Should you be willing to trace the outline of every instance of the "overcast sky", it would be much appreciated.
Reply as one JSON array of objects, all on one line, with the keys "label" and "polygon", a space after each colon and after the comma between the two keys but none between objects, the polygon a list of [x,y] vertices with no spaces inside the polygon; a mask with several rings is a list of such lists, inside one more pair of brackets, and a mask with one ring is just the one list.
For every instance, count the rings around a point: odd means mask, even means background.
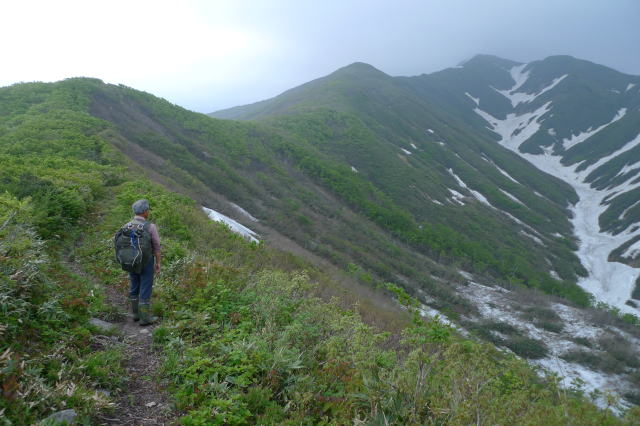
[{"label": "overcast sky", "polygon": [[40,1],[2,1],[0,87],[22,81],[55,81],[72,76],[89,76],[143,90],[195,111],[208,112],[265,99],[356,61],[366,62],[391,75],[414,75],[433,72],[454,65],[478,53],[487,53],[518,61],[526,62],[557,54],[567,54],[606,65],[627,73],[640,75],[640,0],[634,0],[333,0],[214,0]]}]

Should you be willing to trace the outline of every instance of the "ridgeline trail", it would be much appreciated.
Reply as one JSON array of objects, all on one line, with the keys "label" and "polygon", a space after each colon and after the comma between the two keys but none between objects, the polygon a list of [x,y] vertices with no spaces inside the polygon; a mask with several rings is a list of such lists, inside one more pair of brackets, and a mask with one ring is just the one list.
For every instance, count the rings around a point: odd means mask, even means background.
[{"label": "ridgeline trail", "polygon": [[104,291],[106,302],[113,309],[108,318],[100,318],[108,321],[117,331],[112,339],[102,339],[103,346],[114,345],[121,346],[124,358],[123,365],[126,374],[125,381],[118,393],[113,396],[114,409],[95,417],[96,424],[109,425],[175,425],[177,414],[173,412],[170,398],[158,376],[160,359],[152,344],[152,334],[155,326],[140,327],[130,314],[126,288],[106,285],[84,270],[80,264],[74,260],[75,256],[71,253],[65,259],[66,266],[76,274],[94,283],[95,287],[101,287]]}]

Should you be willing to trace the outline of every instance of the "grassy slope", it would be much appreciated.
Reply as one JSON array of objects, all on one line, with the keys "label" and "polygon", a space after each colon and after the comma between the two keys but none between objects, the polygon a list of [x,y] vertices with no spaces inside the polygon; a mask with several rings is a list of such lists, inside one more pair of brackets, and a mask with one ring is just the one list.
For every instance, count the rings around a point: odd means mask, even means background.
[{"label": "grassy slope", "polygon": [[[575,194],[567,185],[540,173],[531,165],[503,149],[481,134],[474,134],[467,125],[406,90],[406,85],[364,64],[354,64],[326,77],[303,85],[271,100],[254,105],[234,109],[234,117],[258,119],[276,129],[284,129],[310,144],[336,162],[345,166],[345,172],[352,166],[397,206],[408,212],[424,227],[446,226],[449,241],[456,240],[455,231],[470,237],[478,249],[457,247],[456,252],[467,258],[464,267],[480,272],[488,270],[492,276],[556,292],[573,287],[568,283],[556,283],[543,273],[548,268],[547,260],[566,281],[575,281],[576,275],[585,273],[571,250],[571,240],[553,237],[558,233],[569,236],[571,232],[565,208],[568,201],[575,201]],[[473,201],[463,207],[453,206],[446,200],[451,196],[447,188],[455,188],[466,193],[446,170],[451,168],[472,188],[484,194],[493,205],[535,228],[544,235],[544,248],[532,243],[531,239],[517,232],[522,228],[508,219],[504,214]],[[512,173],[521,184],[510,181],[482,156]],[[439,253],[440,246],[431,239],[427,252],[432,256]],[[513,201],[497,188],[516,195],[528,208]],[[400,226],[391,225],[386,228],[401,234]],[[487,255],[483,250],[495,252],[496,256]],[[411,155],[403,154],[402,149],[412,151]],[[541,193],[546,197],[542,200],[534,191]],[[434,204],[433,199],[445,205]]]},{"label": "grassy slope", "polygon": [[[118,351],[104,351],[92,344],[98,331],[86,325],[90,315],[105,316],[100,289],[78,279],[65,266],[78,260],[106,285],[122,286],[126,279],[110,260],[112,231],[129,216],[130,201],[145,196],[154,206],[154,218],[162,231],[165,257],[164,273],[157,282],[154,309],[163,316],[163,325],[154,331],[154,340],[166,358],[163,379],[168,381],[184,424],[199,424],[212,419],[227,423],[263,422],[346,423],[356,418],[397,423],[537,422],[587,424],[617,424],[625,422],[595,408],[578,395],[558,390],[554,382],[541,382],[524,362],[499,353],[487,346],[459,339],[438,322],[425,323],[417,317],[403,332],[405,339],[400,345],[362,322],[358,313],[338,303],[316,298],[323,291],[344,292],[320,271],[290,255],[247,243],[205,217],[195,202],[148,181],[107,143],[110,125],[87,114],[93,81],[45,85],[25,85],[3,90],[0,95],[13,106],[0,125],[1,189],[0,231],[2,330],[0,339],[2,396],[0,402],[4,420],[18,424],[33,423],[55,409],[74,408],[89,420],[91,413],[108,409],[108,399],[96,389],[122,393]],[[81,237],[81,245],[74,258],[64,259],[65,245]],[[398,289],[400,299],[411,301]],[[386,323],[394,331],[400,324]]]}]

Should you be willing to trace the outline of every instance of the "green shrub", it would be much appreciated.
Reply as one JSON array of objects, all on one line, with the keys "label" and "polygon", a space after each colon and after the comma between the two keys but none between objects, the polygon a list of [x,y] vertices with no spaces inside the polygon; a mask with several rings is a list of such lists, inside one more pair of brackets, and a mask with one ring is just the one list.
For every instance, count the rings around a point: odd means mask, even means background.
[{"label": "green shrub", "polygon": [[625,399],[631,403],[637,405],[635,406],[640,406],[640,392],[636,391],[634,392],[627,392],[623,395]]},{"label": "green shrub", "polygon": [[482,323],[482,327],[483,326],[491,330],[493,330],[509,336],[516,335],[520,336],[523,332],[516,327],[510,324],[505,322],[495,321],[490,321],[488,322]]},{"label": "green shrub", "polygon": [[548,354],[548,349],[544,343],[538,340],[526,337],[518,336],[512,336],[505,341],[504,345],[520,356],[530,359],[538,359],[546,357]]},{"label": "green shrub", "polygon": [[593,348],[593,344],[588,338],[582,337],[575,337],[571,338],[572,341],[580,345],[591,348],[592,346]]},{"label": "green shrub", "polygon": [[579,363],[597,371],[602,371],[606,373],[620,374],[624,372],[624,365],[605,352],[605,353],[593,351],[579,350],[573,350],[567,352],[560,357],[566,361]]},{"label": "green shrub", "polygon": [[549,331],[556,333],[560,333],[564,328],[563,324],[555,322],[549,321],[537,321],[533,323],[536,327]]},{"label": "green shrub", "polygon": [[171,336],[171,332],[166,326],[160,325],[153,330],[152,337],[153,342],[156,346],[160,347],[168,342]]},{"label": "green shrub", "polygon": [[617,361],[630,368],[640,368],[640,352],[624,338],[616,334],[602,335],[598,340],[598,344],[602,350]]},{"label": "green shrub", "polygon": [[579,350],[571,350],[561,355],[560,357],[565,360],[569,362],[573,362],[578,363],[591,368],[595,370],[599,369],[602,361],[602,357],[593,351]]},{"label": "green shrub", "polygon": [[125,378],[125,373],[122,365],[123,359],[122,351],[118,348],[108,349],[94,352],[86,356],[80,363],[80,369],[89,379],[94,385],[101,388],[117,390],[124,382]]}]

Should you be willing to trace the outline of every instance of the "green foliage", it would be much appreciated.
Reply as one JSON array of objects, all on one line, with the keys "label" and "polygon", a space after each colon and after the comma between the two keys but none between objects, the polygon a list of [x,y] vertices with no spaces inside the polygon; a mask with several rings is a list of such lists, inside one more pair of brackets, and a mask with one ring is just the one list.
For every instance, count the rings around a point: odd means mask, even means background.
[{"label": "green foliage", "polygon": [[[507,283],[522,283],[550,294],[559,295],[583,306],[590,306],[590,296],[578,286],[569,282],[560,282],[541,272],[542,266],[532,266],[531,245],[523,244],[503,232],[505,227],[496,223],[491,225],[492,233],[485,232],[494,219],[486,217],[476,210],[457,219],[457,213],[442,220],[440,214],[429,215],[426,221],[418,222],[415,218],[424,215],[425,209],[432,210],[431,203],[425,205],[423,198],[417,205],[406,205],[415,195],[418,177],[410,173],[388,148],[380,147],[380,136],[367,127],[359,117],[320,108],[272,119],[277,127],[283,127],[297,135],[299,139],[294,141],[282,140],[280,150],[306,173],[331,190],[351,207],[391,233],[400,240],[411,243],[413,247],[441,262],[462,262],[466,269],[500,278]],[[531,214],[531,210],[514,203],[497,190],[494,183],[483,186],[483,194],[494,194],[491,201],[506,211],[510,211],[537,226],[545,226],[548,219]],[[368,176],[353,172],[344,162],[336,161],[344,158],[352,162],[359,154],[360,145],[370,158],[364,159],[373,169]],[[566,276],[572,276],[571,266],[563,262],[556,267]],[[468,169],[469,176],[463,176],[468,183],[479,179],[478,173]],[[568,259],[573,255],[566,253],[567,247],[563,247],[559,258]],[[425,193],[436,194],[441,188],[424,188]],[[458,161],[454,156],[444,156],[447,164]],[[311,141],[324,153],[320,154],[305,141]],[[561,212],[548,210],[544,215],[554,217]],[[531,205],[539,205],[539,201],[531,199]],[[483,226],[474,225],[482,220]],[[442,179],[431,175],[429,179]],[[460,162],[459,167],[469,167]],[[581,268],[574,258],[573,263]],[[386,168],[390,161],[396,161]],[[485,163],[476,166],[487,167]]]},{"label": "green foliage", "polygon": [[562,355],[561,358],[570,362],[575,362],[584,365],[593,369],[602,371],[608,373],[618,374],[624,372],[624,366],[620,363],[611,357],[588,350],[577,349],[569,351]]},{"label": "green foliage", "polygon": [[512,350],[516,354],[525,358],[532,359],[538,359],[546,357],[548,354],[548,350],[545,344],[538,340],[526,337],[518,336],[512,336],[505,341],[505,346]]},{"label": "green foliage", "polygon": [[[598,351],[594,350],[586,350],[578,349],[569,351],[562,355],[562,358],[569,361],[580,363],[593,369],[613,374],[621,374],[627,371],[637,372],[640,367],[640,363],[638,359],[639,354],[636,348],[618,334],[614,333],[610,335],[605,335],[599,338],[597,347]],[[634,376],[632,372],[630,376],[632,381]],[[589,347],[595,346],[589,342]]]},{"label": "green foliage", "polygon": [[526,337],[522,331],[509,323],[496,321],[486,321],[477,323],[469,323],[465,324],[467,329],[476,335],[497,345],[506,347],[521,357],[529,359],[537,359],[546,357],[548,354],[548,350],[545,344],[538,340]]},{"label": "green foliage", "polygon": [[[211,189],[264,216],[267,224],[304,246],[332,259],[359,263],[383,281],[412,269],[414,278],[430,274],[416,250],[443,264],[455,264],[483,275],[490,275],[504,283],[521,283],[587,306],[590,302],[588,295],[571,281],[582,269],[566,244],[555,239],[546,240],[556,270],[568,281],[560,282],[546,274],[545,253],[532,248],[514,229],[504,226],[504,220],[474,206],[462,210],[435,206],[424,194],[440,199],[449,195],[442,187],[453,185],[445,169],[453,167],[468,182],[477,182],[494,204],[547,233],[570,230],[563,210],[508,182],[508,189],[532,207],[525,209],[494,188],[508,181],[489,163],[479,158],[477,142],[487,154],[503,156],[494,146],[463,131],[446,131],[443,135],[455,143],[465,162],[449,151],[435,148],[432,140],[426,140],[422,112],[433,119],[431,110],[413,98],[408,105],[397,101],[401,113],[379,105],[380,98],[370,98],[369,84],[382,84],[381,90],[393,99],[404,99],[406,92],[395,85],[388,85],[382,73],[357,67],[339,76],[336,87],[342,87],[349,95],[324,98],[329,107],[305,109],[269,121],[267,125],[216,121],[190,112],[130,88],[103,85],[94,80],[70,80],[29,101],[37,105],[17,129],[6,132],[11,141],[9,153],[45,152],[38,140],[46,139],[53,153],[59,151],[78,159],[107,164],[114,156],[105,140],[124,152],[137,152],[132,158],[137,166],[182,188],[198,199],[209,199]],[[68,217],[59,213],[86,208],[90,200],[69,199],[68,193],[51,193],[41,190],[45,206],[40,232],[55,236],[74,223],[74,214]],[[408,167],[397,155],[397,139],[413,141],[421,146]],[[548,197],[561,205],[567,192],[523,176]],[[105,183],[118,184],[118,175],[111,166],[96,171],[90,182],[99,175]],[[316,186],[326,188],[359,216],[350,217]],[[91,113],[110,122],[90,116],[83,107],[91,104]],[[362,173],[354,173],[348,163],[355,162]],[[347,111],[335,104],[354,103]],[[390,250],[403,251],[402,255],[389,257]],[[353,78],[362,71],[367,78]],[[350,85],[363,88],[354,92]]]},{"label": "green foliage", "polygon": [[118,351],[112,351],[104,355],[88,355],[83,359],[91,339],[91,333],[82,326],[88,319],[89,298],[86,286],[68,276],[45,251],[45,241],[38,236],[33,225],[33,203],[27,199],[20,201],[7,193],[0,194],[0,382],[3,392],[0,402],[0,410],[6,418],[18,424],[31,424],[52,410],[72,405],[83,416],[97,409],[107,409],[109,401],[94,389],[94,385],[115,387],[119,384]]},{"label": "green foliage", "polygon": [[[417,302],[397,286],[389,286],[410,312],[410,324],[397,336],[382,332],[362,321],[363,304],[355,307],[318,297],[331,280],[302,260],[259,244],[250,244],[221,225],[210,222],[193,200],[150,182],[139,167],[124,168],[125,161],[109,146],[130,147],[128,137],[145,147],[172,158],[161,169],[168,184],[206,194],[207,184],[237,200],[249,200],[253,194],[277,211],[280,201],[270,195],[286,194],[284,204],[296,208],[297,226],[313,232],[306,220],[331,212],[338,219],[352,214],[332,207],[285,175],[293,168],[347,200],[353,208],[394,234],[393,240],[370,225],[358,229],[361,217],[345,222],[382,245],[374,259],[355,242],[334,242],[350,254],[345,264],[362,259],[375,265],[380,274],[394,275],[396,260],[409,251],[395,243],[428,244],[411,213],[382,190],[304,144],[257,125],[220,124],[127,88],[104,87],[96,80],[70,80],[57,85],[18,86],[0,92],[0,99],[12,107],[0,116],[0,204],[0,332],[0,380],[4,392],[0,400],[0,413],[15,424],[34,424],[55,409],[74,408],[87,418],[109,408],[109,399],[96,389],[105,387],[117,393],[124,381],[120,348],[104,348],[86,325],[90,313],[102,312],[100,290],[71,273],[61,259],[67,243],[79,242],[72,255],[99,283],[124,289],[127,279],[114,263],[111,242],[114,231],[131,216],[130,203],[139,198],[148,198],[163,239],[164,267],[154,286],[155,309],[162,315],[162,325],[154,331],[153,342],[163,355],[162,377],[168,384],[183,424],[244,424],[248,423],[339,424],[358,422],[407,424],[534,423],[544,418],[551,424],[623,424],[608,411],[599,411],[580,395],[563,392],[554,381],[542,381],[524,362],[485,345],[465,340],[437,319],[426,321],[415,309]],[[472,239],[454,234],[455,242],[441,249],[451,259],[473,259],[490,269],[501,263],[484,262],[486,244],[475,245]],[[109,124],[88,115],[88,107],[103,114],[119,102],[136,102],[142,108]],[[259,169],[283,187],[263,187],[233,172],[233,167]],[[153,112],[167,132],[149,134],[135,118],[141,109]],[[418,263],[401,259],[403,273],[419,278],[423,256]],[[436,241],[450,234],[451,229],[434,224],[424,232]],[[527,263],[517,257],[508,257],[506,248],[496,259],[527,271]],[[514,340],[524,353],[535,354],[541,349],[530,341]],[[353,266],[353,273],[362,281],[378,281],[361,266]],[[417,281],[436,292],[443,289],[425,279]],[[294,162],[276,160],[274,152]],[[176,122],[189,130],[178,133]],[[219,159],[228,150],[228,163]]]},{"label": "green foliage", "polygon": [[36,234],[29,220],[33,205],[27,201],[19,201],[6,193],[0,195],[0,254],[2,261],[0,268],[0,311],[3,315],[0,350],[5,350],[14,342],[32,338],[24,334],[25,330],[36,329],[40,326],[56,328],[71,320],[68,313],[62,306],[64,293],[56,295],[57,286],[48,279],[45,268],[48,258],[44,250],[44,243]]},{"label": "green foliage", "polygon": [[119,349],[115,348],[94,352],[88,355],[81,361],[80,368],[82,371],[91,381],[93,385],[101,389],[117,389],[124,384],[124,371],[122,367],[123,355]]},{"label": "green foliage", "polygon": [[[306,272],[272,270],[273,264],[288,268],[294,264],[264,247],[248,244],[206,218],[194,205],[155,186],[140,183],[121,185],[118,202],[84,243],[82,251],[102,279],[115,284],[120,280],[105,257],[90,249],[106,237],[122,215],[126,215],[130,200],[143,194],[158,205],[167,202],[167,209],[153,210],[159,222],[171,211],[178,213],[186,225],[189,236],[167,239],[166,246],[183,245],[184,257],[175,257],[165,268],[155,290],[156,298],[163,304],[163,324],[154,331],[153,341],[165,356],[162,374],[169,383],[183,424],[228,423],[351,423],[354,418],[373,422],[386,418],[389,423],[414,423],[437,422],[469,423],[479,418],[495,423],[543,417],[554,423],[570,417],[587,424],[615,420],[608,415],[596,414],[595,408],[558,390],[552,382],[541,382],[525,363],[501,354],[487,346],[460,339],[450,328],[437,321],[425,321],[415,309],[418,302],[397,286],[386,285],[410,310],[412,321],[404,333],[401,347],[390,345],[389,335],[364,324],[357,312],[343,308],[336,300],[328,302],[314,297],[317,286]],[[181,225],[167,220],[162,235],[170,235]],[[362,270],[353,264],[352,273],[359,274]]]},{"label": "green foliage", "polygon": [[588,347],[592,347],[593,346],[592,342],[588,339],[584,337],[575,337],[571,340],[578,344],[582,346]]},{"label": "green foliage", "polygon": [[525,320],[533,323],[535,326],[551,332],[559,333],[563,330],[564,326],[562,322],[562,318],[552,309],[543,307],[530,307],[525,310],[521,316]]},{"label": "green foliage", "polygon": [[3,417],[17,424],[33,424],[52,411],[72,407],[86,420],[90,413],[108,408],[109,400],[95,389],[98,385],[115,389],[120,385],[119,352],[115,350],[90,354],[93,336],[85,326],[91,309],[99,310],[99,290],[70,273],[60,259],[60,246],[77,235],[82,221],[95,204],[120,177],[123,170],[113,163],[113,151],[96,135],[106,128],[105,123],[82,111],[87,105],[86,86],[64,83],[57,86],[34,84],[0,90],[2,114],[0,119],[0,269],[0,383],[3,389],[0,406]]}]

